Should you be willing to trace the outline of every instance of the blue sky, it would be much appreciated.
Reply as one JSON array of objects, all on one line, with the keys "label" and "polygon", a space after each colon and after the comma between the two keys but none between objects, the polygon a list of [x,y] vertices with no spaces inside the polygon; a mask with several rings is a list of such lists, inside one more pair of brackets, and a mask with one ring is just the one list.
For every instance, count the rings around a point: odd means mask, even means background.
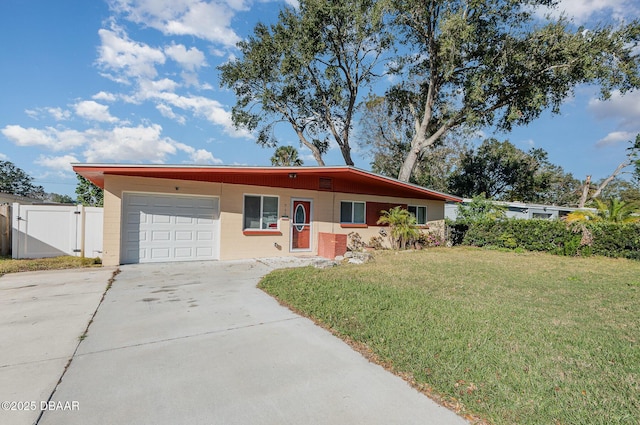
[{"label": "blue sky", "polygon": [[[219,87],[217,66],[238,54],[235,43],[248,35],[257,21],[272,22],[285,2],[264,0],[1,0],[0,8],[0,160],[10,161],[30,174],[48,192],[73,195],[77,181],[69,165],[74,162],[170,163],[269,165],[273,150],[259,147],[251,134],[233,129],[230,116],[234,95]],[[545,114],[536,122],[507,134],[483,130],[483,136],[509,140],[521,149],[544,148],[552,161],[582,179],[589,173],[596,179],[607,177],[625,157],[625,148],[640,130],[640,91],[621,96],[615,92],[608,102],[597,101],[597,87],[578,87],[575,96],[565,102],[560,116]],[[601,19],[631,19],[640,17],[640,5],[637,0],[561,0],[561,8],[579,24]],[[281,142],[298,147],[307,165],[316,165],[309,151],[300,148],[297,139],[284,133]],[[359,168],[369,169],[371,160],[364,148],[355,148],[354,160]],[[344,164],[338,149],[333,147],[325,159],[328,165]]]}]

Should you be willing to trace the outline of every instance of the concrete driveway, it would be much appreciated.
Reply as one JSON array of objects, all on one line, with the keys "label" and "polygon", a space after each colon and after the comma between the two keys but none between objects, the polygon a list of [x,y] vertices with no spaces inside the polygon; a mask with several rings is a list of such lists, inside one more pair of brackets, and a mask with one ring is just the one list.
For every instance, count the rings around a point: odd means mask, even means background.
[{"label": "concrete driveway", "polygon": [[[70,365],[37,423],[45,425],[55,424],[307,424],[466,424],[464,420],[416,391],[399,378],[369,362],[336,337],[283,307],[256,287],[259,278],[282,263],[265,261],[205,262],[123,266],[99,307],[86,337],[78,346]],[[8,375],[1,384],[20,377]]]},{"label": "concrete driveway", "polygon": [[2,405],[0,412],[0,424],[13,425],[33,424],[40,414],[41,402],[46,403],[78,345],[115,269],[105,268],[88,269],[17,273],[0,277],[0,401]]}]

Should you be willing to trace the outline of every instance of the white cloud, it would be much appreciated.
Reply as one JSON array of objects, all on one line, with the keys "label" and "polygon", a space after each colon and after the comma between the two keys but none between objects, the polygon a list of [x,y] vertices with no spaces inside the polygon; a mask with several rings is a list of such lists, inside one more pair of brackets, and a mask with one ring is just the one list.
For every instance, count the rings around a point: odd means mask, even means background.
[{"label": "white cloud", "polygon": [[38,110],[31,109],[27,109],[24,111],[26,115],[33,119],[39,119],[40,113]]},{"label": "white cloud", "polygon": [[159,108],[160,112],[167,112],[168,107],[178,108],[205,119],[214,124],[220,125],[225,133],[233,137],[237,137],[252,138],[251,133],[245,130],[240,130],[236,129],[232,122],[231,113],[224,109],[221,103],[215,100],[201,96],[184,96],[165,90],[175,88],[170,83],[160,84],[156,81],[140,81],[140,91],[130,100],[133,102],[139,102],[147,100],[153,100],[164,105]]},{"label": "white cloud", "polygon": [[528,139],[526,140],[522,140],[520,143],[524,145],[529,148],[534,148],[535,146],[535,141],[532,139]]},{"label": "white cloud", "polygon": [[113,11],[123,15],[130,21],[157,29],[165,35],[182,35],[193,36],[213,42],[220,43],[226,46],[233,46],[241,39],[231,27],[231,20],[238,11],[248,9],[243,0],[214,1],[194,0],[110,0],[110,6]]},{"label": "white cloud", "polygon": [[8,161],[8,156],[2,153],[0,153],[0,160],[6,161],[7,159]]},{"label": "white cloud", "polygon": [[181,75],[184,81],[185,86],[190,87],[197,87],[202,89],[206,89],[207,84],[201,86],[199,82],[198,76],[196,73],[188,72],[182,72]]},{"label": "white cloud", "polygon": [[203,118],[217,125],[222,126],[225,133],[235,137],[252,137],[248,131],[244,130],[239,130],[234,127],[230,113],[224,109],[222,105],[215,100],[199,96],[181,96],[171,93],[161,93],[157,96],[176,107],[193,112],[194,114]]},{"label": "white cloud", "polygon": [[115,101],[117,98],[113,93],[109,93],[104,91],[100,91],[100,92],[92,96],[92,99],[96,100],[100,100],[104,101],[111,102]]},{"label": "white cloud", "polygon": [[152,98],[156,93],[163,92],[173,92],[179,87],[178,83],[168,78],[165,78],[161,80],[141,80],[139,84],[139,93],[136,95],[141,99],[145,99]]},{"label": "white cloud", "polygon": [[632,131],[640,131],[640,89],[623,95],[618,91],[613,92],[610,99],[604,101],[594,98],[590,99],[588,103],[588,109],[594,114],[596,118],[601,120],[608,119],[612,119],[617,121],[622,129]]},{"label": "white cloud", "polygon": [[222,160],[214,157],[212,153],[206,150],[202,149],[196,149],[190,146],[180,143],[175,146],[189,155],[191,162],[198,164],[221,164]]},{"label": "white cloud", "polygon": [[193,162],[197,164],[222,164],[223,162],[222,160],[214,157],[213,154],[203,149],[198,149],[193,152],[190,157]]},{"label": "white cloud", "polygon": [[610,133],[606,136],[598,141],[596,144],[597,147],[604,147],[618,144],[619,143],[626,142],[635,139],[636,133],[629,132],[623,131],[616,131]]},{"label": "white cloud", "polygon": [[86,141],[85,135],[79,131],[73,130],[61,130],[47,126],[44,130],[33,128],[27,128],[17,125],[7,125],[1,130],[2,134],[15,144],[22,147],[35,146],[43,147],[54,151],[67,150],[83,145]]},{"label": "white cloud", "polygon": [[179,44],[173,44],[164,48],[164,51],[166,55],[178,63],[183,68],[189,71],[194,71],[203,66],[207,66],[205,59],[204,53],[195,47],[188,49],[183,45]]},{"label": "white cloud", "polygon": [[62,108],[58,107],[48,107],[50,108],[46,108],[46,110],[55,120],[60,121],[67,120],[71,118],[71,112],[68,110],[63,110]]},{"label": "white cloud", "polygon": [[[197,149],[186,144],[177,142],[171,138],[162,136],[162,126],[155,124],[146,126],[141,125],[136,127],[120,126],[110,129],[90,129],[80,132],[75,130],[59,129],[48,127],[44,129],[26,128],[16,125],[10,125],[1,130],[2,134],[18,146],[26,147],[31,146],[46,148],[53,151],[65,150],[70,151],[80,147],[84,149],[82,153],[87,162],[143,162],[162,163],[166,161],[168,156],[183,153],[187,155],[191,161],[199,163],[222,163],[205,149]],[[61,167],[66,162],[78,162],[74,153],[70,152],[60,156],[42,156],[36,160],[38,164],[52,168]]]},{"label": "white cloud", "polygon": [[77,158],[73,155],[53,156],[41,156],[33,162],[37,163],[36,164],[59,171],[72,171],[71,164],[79,162]]},{"label": "white cloud", "polygon": [[98,49],[99,55],[97,62],[99,66],[108,72],[115,73],[115,75],[107,74],[106,76],[119,82],[126,82],[129,77],[137,78],[141,77],[150,78],[155,78],[157,75],[156,64],[164,64],[165,60],[165,56],[162,50],[151,47],[146,44],[133,41],[128,37],[124,31],[114,26],[113,30],[101,29],[98,32],[102,43]]},{"label": "white cloud", "polygon": [[161,115],[167,118],[172,119],[176,121],[181,124],[185,124],[186,120],[187,119],[183,116],[179,115],[174,112],[172,108],[167,105],[163,103],[160,103],[156,105],[156,109],[161,113]]},{"label": "white cloud", "polygon": [[162,129],[160,125],[154,124],[149,126],[125,127],[117,127],[111,130],[90,130],[86,132],[89,139],[88,147],[83,153],[87,162],[98,162],[113,161],[117,162],[126,161],[161,163],[165,161],[168,155],[177,154],[176,143],[170,138],[161,136]]},{"label": "white cloud", "polygon": [[562,12],[570,18],[573,18],[576,23],[584,23],[593,17],[601,17],[623,21],[639,13],[638,6],[636,0],[559,0],[557,9],[540,9],[541,14],[550,13],[552,17],[558,18]]},{"label": "white cloud", "polygon": [[118,118],[112,116],[109,112],[109,107],[105,105],[98,103],[94,101],[82,101],[75,104],[74,106],[76,114],[81,117],[93,121],[97,121],[101,122],[114,123],[119,121]]},{"label": "white cloud", "polygon": [[56,121],[60,121],[69,120],[71,117],[71,113],[69,110],[65,110],[59,107],[48,107],[44,108],[28,109],[24,111],[30,118],[38,120],[43,114],[47,114],[54,118]]}]

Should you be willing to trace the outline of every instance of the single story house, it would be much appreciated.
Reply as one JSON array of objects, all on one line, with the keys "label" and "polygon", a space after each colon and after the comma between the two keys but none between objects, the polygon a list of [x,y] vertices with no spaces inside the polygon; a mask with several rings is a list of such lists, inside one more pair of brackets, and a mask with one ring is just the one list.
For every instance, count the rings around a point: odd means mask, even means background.
[{"label": "single story house", "polygon": [[430,222],[444,220],[445,201],[462,201],[456,197],[348,166],[312,167],[259,167],[237,166],[73,164],[74,171],[104,189],[103,265],[114,265],[132,263],[201,260],[226,260],[297,255],[317,255],[332,257],[343,254],[346,249],[346,234],[357,231],[365,243],[378,234],[381,227],[376,224],[381,212],[399,204],[414,213],[420,226],[428,227]]},{"label": "single story house", "polygon": [[19,195],[11,194],[3,192],[0,192],[0,205],[7,204],[19,203],[25,205],[40,204],[44,203],[43,200],[39,199],[32,198]]},{"label": "single story house", "polygon": [[[516,202],[494,201],[495,204],[505,207],[505,215],[507,218],[528,219],[561,219],[573,212],[580,210],[587,210],[596,211],[588,208],[581,208],[539,204]],[[461,203],[457,202],[447,202],[445,206],[445,218],[453,220],[457,218],[459,205],[466,205],[474,201],[468,198],[464,198]]]}]

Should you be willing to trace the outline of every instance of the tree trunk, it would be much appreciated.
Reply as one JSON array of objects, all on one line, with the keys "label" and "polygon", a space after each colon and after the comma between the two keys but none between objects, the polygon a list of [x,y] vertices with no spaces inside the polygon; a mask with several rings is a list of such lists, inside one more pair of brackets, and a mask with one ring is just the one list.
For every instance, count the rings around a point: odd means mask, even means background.
[{"label": "tree trunk", "polygon": [[419,154],[419,149],[413,148],[413,146],[405,158],[399,172],[398,176],[398,180],[405,182],[408,182],[412,174],[418,160]]},{"label": "tree trunk", "polygon": [[322,158],[322,155],[318,148],[312,143],[308,141],[302,132],[298,129],[294,127],[301,143],[305,146],[310,149],[314,158],[317,162],[319,166],[326,166]]},{"label": "tree trunk", "polygon": [[351,149],[349,144],[347,143],[342,143],[340,147],[346,165],[350,166],[354,166],[354,163],[351,156]]},{"label": "tree trunk", "polygon": [[594,199],[600,196],[601,193],[604,188],[620,173],[622,169],[632,164],[630,163],[632,162],[622,162],[616,169],[613,173],[602,182],[591,197],[590,198],[590,199]]},{"label": "tree trunk", "polygon": [[311,150],[313,155],[319,166],[325,166],[325,162],[323,161],[322,156],[320,152],[315,145],[311,144],[309,145],[305,143],[306,146]]},{"label": "tree trunk", "polygon": [[591,200],[598,198],[602,192],[610,182],[614,180],[615,178],[623,169],[632,164],[629,160],[620,164],[619,165],[614,172],[601,183],[589,198],[588,193],[590,187],[591,179],[590,175],[587,176],[581,197],[578,204],[578,208],[583,208],[588,199]]},{"label": "tree trunk", "polygon": [[587,175],[583,188],[583,191],[578,203],[578,208],[583,208],[587,200],[589,190],[591,181],[591,176]]}]

